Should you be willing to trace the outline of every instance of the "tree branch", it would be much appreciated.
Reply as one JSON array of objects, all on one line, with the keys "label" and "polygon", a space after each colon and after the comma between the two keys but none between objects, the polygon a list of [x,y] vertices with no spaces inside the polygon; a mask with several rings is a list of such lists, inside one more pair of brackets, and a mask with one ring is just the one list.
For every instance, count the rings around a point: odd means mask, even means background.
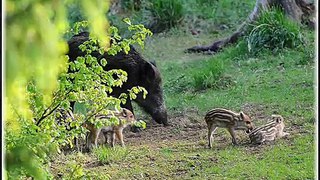
[{"label": "tree branch", "polygon": [[[38,120],[35,119],[37,127],[38,126],[39,126],[42,121],[43,120],[53,113],[60,105],[62,103],[58,103],[48,114],[47,111],[53,106],[54,102],[52,102],[47,109],[46,109]],[[65,95],[65,96],[69,94],[72,90],[70,89]]]},{"label": "tree branch", "polygon": [[39,125],[42,121],[43,120],[46,118],[56,110],[60,105],[60,103],[57,103],[59,104],[55,106],[48,114],[44,115],[37,121],[36,125],[39,126]]}]

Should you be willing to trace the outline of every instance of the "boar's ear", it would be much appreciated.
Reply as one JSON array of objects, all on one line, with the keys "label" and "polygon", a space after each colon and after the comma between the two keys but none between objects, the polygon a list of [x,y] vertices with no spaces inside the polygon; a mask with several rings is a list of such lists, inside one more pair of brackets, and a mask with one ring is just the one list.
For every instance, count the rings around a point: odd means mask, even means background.
[{"label": "boar's ear", "polygon": [[153,60],[149,62],[156,67],[157,67],[156,63],[157,62]]},{"label": "boar's ear", "polygon": [[155,70],[155,66],[148,62],[146,64],[145,62],[144,71],[144,77],[151,82],[155,79],[156,74]]}]

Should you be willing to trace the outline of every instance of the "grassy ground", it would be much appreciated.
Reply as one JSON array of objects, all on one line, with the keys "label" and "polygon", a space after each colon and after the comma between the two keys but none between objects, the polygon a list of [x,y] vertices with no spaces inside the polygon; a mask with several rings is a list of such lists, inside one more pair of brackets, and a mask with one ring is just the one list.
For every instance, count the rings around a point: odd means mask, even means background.
[{"label": "grassy ground", "polygon": [[[174,29],[169,32],[153,36],[147,42],[144,50],[140,50],[147,59],[155,61],[162,74],[165,100],[169,115],[170,126],[165,128],[149,121],[146,130],[139,133],[126,132],[125,136],[126,148],[117,147],[113,149],[102,147],[92,153],[87,154],[75,153],[58,156],[52,164],[51,168],[56,177],[62,176],[70,170],[70,163],[81,164],[87,172],[94,172],[100,175],[107,175],[114,179],[314,179],[315,163],[315,120],[314,105],[315,101],[314,84],[314,33],[307,30],[302,31],[308,42],[303,49],[285,49],[276,54],[269,51],[263,51],[254,56],[246,54],[246,47],[243,42],[233,45],[214,55],[194,54],[187,54],[182,51],[192,46],[208,44],[218,37],[224,36],[224,31],[219,34],[205,33],[194,36],[182,29]],[[203,118],[206,112],[214,107],[222,107],[238,111],[242,110],[251,116],[256,126],[266,123],[270,118],[271,114],[280,114],[284,117],[286,126],[285,131],[291,134],[288,137],[258,146],[250,145],[247,135],[240,131],[236,132],[241,145],[237,146],[232,145],[230,136],[225,129],[218,129],[214,137],[214,144],[212,149],[207,149],[207,131]],[[208,67],[219,67],[216,71],[220,72],[218,80],[214,79],[214,74],[208,75]],[[138,110],[137,115],[138,119],[150,120],[149,116]]]}]

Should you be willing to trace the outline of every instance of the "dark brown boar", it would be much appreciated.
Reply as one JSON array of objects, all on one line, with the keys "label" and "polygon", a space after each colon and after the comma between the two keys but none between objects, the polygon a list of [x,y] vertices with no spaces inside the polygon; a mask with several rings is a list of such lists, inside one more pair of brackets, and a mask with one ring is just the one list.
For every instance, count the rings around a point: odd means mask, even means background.
[{"label": "dark brown boar", "polygon": [[[127,93],[127,90],[135,86],[141,86],[145,88],[148,92],[146,99],[143,99],[141,93],[137,97],[134,101],[141,107],[149,114],[150,114],[155,121],[160,124],[168,125],[167,116],[167,112],[163,98],[162,81],[160,73],[156,66],[151,63],[147,61],[137,52],[133,46],[131,46],[129,53],[120,52],[113,56],[106,53],[102,55],[97,52],[92,52],[91,55],[97,58],[99,63],[101,58],[105,58],[107,60],[107,64],[103,69],[107,71],[113,69],[121,69],[127,72],[128,76],[128,80],[124,83],[122,87],[113,87],[113,91],[111,95],[117,97],[122,93]],[[73,61],[79,56],[83,56],[86,54],[77,47],[89,39],[89,33],[84,32],[74,36],[68,41],[69,49],[68,55],[71,61]],[[130,100],[128,97],[126,104],[123,104],[122,107],[133,111],[132,105]]]}]

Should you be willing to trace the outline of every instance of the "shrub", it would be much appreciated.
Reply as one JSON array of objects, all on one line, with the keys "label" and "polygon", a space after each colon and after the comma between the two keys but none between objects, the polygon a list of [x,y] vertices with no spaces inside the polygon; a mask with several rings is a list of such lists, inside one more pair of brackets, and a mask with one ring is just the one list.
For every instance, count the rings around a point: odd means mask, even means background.
[{"label": "shrub", "polygon": [[250,53],[256,53],[265,48],[269,49],[276,52],[281,49],[286,48],[292,48],[297,47],[303,43],[303,42],[299,27],[296,23],[287,18],[281,10],[277,8],[267,11],[263,12],[261,16],[251,26],[248,30],[248,34],[246,38],[248,45],[248,49]]},{"label": "shrub", "polygon": [[190,84],[190,77],[185,74],[182,74],[176,77],[173,77],[167,80],[168,81],[164,83],[164,91],[167,93],[177,93],[189,90],[189,89],[193,87]]},{"label": "shrub", "polygon": [[67,8],[67,16],[70,28],[71,27],[77,22],[80,22],[85,20],[85,16],[84,18],[83,13],[81,10],[81,6],[80,2],[79,2],[75,1],[77,2],[68,5]]},{"label": "shrub", "polygon": [[133,10],[139,11],[141,9],[141,5],[143,2],[143,0],[122,0],[121,2],[121,6],[123,9],[130,10],[135,11]]},{"label": "shrub", "polygon": [[77,162],[78,160],[76,161],[71,161],[70,163],[68,160],[66,166],[65,164],[66,169],[62,171],[64,172],[58,174],[55,178],[58,179],[72,180],[73,179],[102,179],[107,180],[111,179],[111,176],[109,174],[103,173],[95,172],[89,169],[86,169],[82,163]]},{"label": "shrub", "polygon": [[218,59],[212,59],[204,68],[196,72],[192,75],[193,79],[193,85],[196,90],[201,90],[209,88],[219,88],[219,85],[221,85],[221,82],[220,82],[223,78],[224,68],[225,68],[223,63],[222,60]]},{"label": "shrub", "polygon": [[212,5],[218,2],[214,0],[196,0],[196,3],[202,5]]},{"label": "shrub", "polygon": [[175,26],[180,23],[183,19],[184,15],[184,12],[181,0],[152,0],[152,5],[150,10],[153,16],[154,20],[153,19],[154,22],[150,25],[150,29],[154,32],[160,32],[164,30],[169,29]]},{"label": "shrub", "polygon": [[[125,100],[127,96],[134,99],[142,87],[135,87],[119,98],[112,98],[105,92],[111,92],[113,87],[121,85],[127,78],[127,73],[121,70],[103,71],[103,67],[106,63],[105,59],[99,60],[89,53],[93,51],[104,52],[107,42],[100,40],[107,39],[105,31],[107,22],[105,18],[105,13],[108,7],[105,1],[97,1],[93,3],[81,0],[83,13],[89,20],[84,23],[77,24],[70,30],[65,29],[68,23],[67,18],[64,13],[68,4],[64,2],[51,4],[44,0],[35,2],[27,2],[9,1],[9,7],[29,7],[27,8],[11,8],[8,12],[8,17],[10,21],[7,26],[8,31],[6,45],[11,48],[7,48],[6,72],[13,72],[17,71],[21,73],[6,73],[6,92],[5,97],[6,109],[4,138],[6,143],[5,151],[5,173],[6,179],[51,179],[51,172],[49,171],[50,157],[69,144],[72,149],[73,137],[84,136],[86,129],[81,125],[88,121],[94,121],[93,116],[99,112],[107,113],[115,109],[119,109],[121,101]],[[78,47],[86,53],[83,57],[79,57],[74,61],[68,61],[64,55],[68,44],[60,37],[68,37],[67,35],[77,34],[83,25],[87,26],[91,32],[92,38]],[[133,32],[132,37],[124,39],[119,42],[113,42],[107,52],[113,55],[120,51],[128,52],[130,44],[137,43],[142,46],[146,36],[152,33],[143,26],[131,24],[130,19],[124,19],[128,26],[128,30]],[[75,118],[65,118],[57,109],[71,110],[70,101],[84,103],[89,110],[86,114],[75,114]],[[116,27],[108,27],[112,40],[121,39]],[[25,29],[26,31],[13,32],[12,29]],[[115,80],[112,75],[116,73],[119,79]],[[98,122],[91,122],[95,125],[105,125]],[[32,29],[32,36],[27,35]],[[73,73],[66,73],[69,68]],[[94,16],[89,13],[95,11]],[[44,57],[50,59],[45,61]]]}]

